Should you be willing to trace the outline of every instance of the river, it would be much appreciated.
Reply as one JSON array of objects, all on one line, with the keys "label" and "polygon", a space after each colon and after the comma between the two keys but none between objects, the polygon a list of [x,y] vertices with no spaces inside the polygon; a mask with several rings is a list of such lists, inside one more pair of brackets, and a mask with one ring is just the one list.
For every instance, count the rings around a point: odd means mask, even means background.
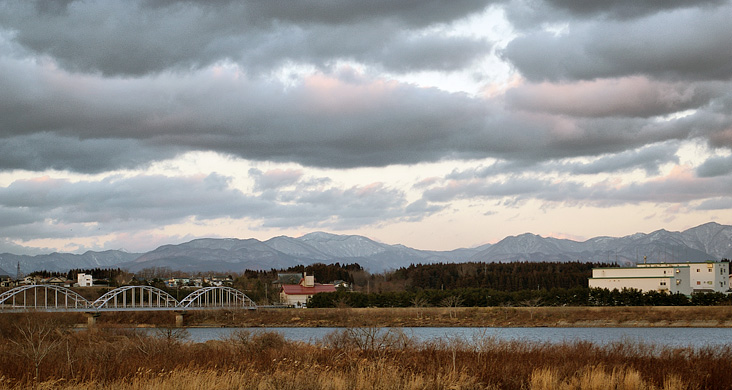
[{"label": "river", "polygon": [[[515,328],[439,327],[405,327],[400,329],[409,336],[419,341],[458,338],[469,342],[481,337],[492,337],[499,340],[559,343],[566,342],[587,341],[602,345],[617,342],[626,341],[665,346],[680,347],[689,346],[693,347],[718,346],[732,343],[732,328],[644,328],[640,327],[626,328],[573,328],[547,327],[533,328],[529,327]],[[253,332],[272,331],[280,333],[287,339],[295,341],[316,342],[320,340],[326,335],[343,328],[308,328],[286,327],[271,327],[267,328],[187,328],[190,340],[194,342],[204,342],[210,340],[223,340],[239,329]]]}]

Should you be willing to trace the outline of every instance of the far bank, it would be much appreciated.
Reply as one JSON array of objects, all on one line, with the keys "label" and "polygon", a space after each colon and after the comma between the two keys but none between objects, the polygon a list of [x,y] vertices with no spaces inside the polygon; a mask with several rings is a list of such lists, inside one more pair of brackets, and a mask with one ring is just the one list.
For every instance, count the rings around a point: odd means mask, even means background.
[{"label": "far bank", "polygon": [[[185,326],[238,327],[732,327],[732,306],[630,306],[626,307],[470,307],[449,308],[439,307],[417,308],[366,308],[294,309],[221,310],[189,311],[185,314]],[[147,311],[126,312],[103,312],[96,320],[97,327],[125,327],[146,326],[167,327],[176,326],[175,312]],[[40,316],[49,320],[74,326],[81,326],[88,321],[83,313],[55,313],[33,312],[31,316]],[[29,313],[0,313],[0,321],[12,322]]]},{"label": "far bank", "polygon": [[189,326],[214,326],[289,327],[441,327],[732,327],[732,306],[677,307],[673,306],[646,306],[640,307],[497,307],[475,308],[357,308],[315,309],[262,309],[245,313],[225,312],[206,312],[192,313],[186,318]]}]

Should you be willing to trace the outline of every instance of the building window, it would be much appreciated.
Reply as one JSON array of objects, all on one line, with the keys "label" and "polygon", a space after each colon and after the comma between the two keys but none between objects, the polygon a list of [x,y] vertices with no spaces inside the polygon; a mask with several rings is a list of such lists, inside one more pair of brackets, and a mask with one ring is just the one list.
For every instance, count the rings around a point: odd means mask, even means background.
[{"label": "building window", "polygon": [[697,268],[696,272],[700,272],[700,270],[701,269]]}]

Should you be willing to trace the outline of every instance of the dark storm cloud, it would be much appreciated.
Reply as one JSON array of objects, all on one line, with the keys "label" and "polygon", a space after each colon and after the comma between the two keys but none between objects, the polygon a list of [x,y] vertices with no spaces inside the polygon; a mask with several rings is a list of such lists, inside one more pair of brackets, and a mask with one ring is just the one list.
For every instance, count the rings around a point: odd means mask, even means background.
[{"label": "dark storm cloud", "polygon": [[502,53],[503,57],[512,63],[524,76],[533,81],[586,80],[601,78],[642,75],[673,80],[726,80],[732,77],[732,41],[726,38],[732,35],[732,26],[729,22],[732,7],[728,4],[718,8],[687,9],[655,14],[644,18],[625,21],[572,21],[565,33],[556,34],[544,31],[531,32],[510,42]]},{"label": "dark storm cloud", "polygon": [[[29,1],[7,1],[0,14],[0,25],[11,31],[14,40],[35,53],[52,57],[67,69],[85,72],[100,72],[107,75],[140,75],[172,69],[178,71],[199,68],[224,60],[235,61],[254,71],[266,71],[290,61],[311,63],[319,67],[340,59],[353,59],[399,71],[415,69],[458,69],[490,51],[490,45],[468,38],[457,38],[441,41],[435,33],[420,33],[434,38],[434,42],[426,42],[410,36],[427,27],[447,23],[482,10],[488,5],[488,1],[462,0],[448,3],[437,1],[393,1],[365,2],[319,1],[303,3],[283,1],[249,2],[205,2],[183,1],[146,2],[141,1],[75,1],[52,7]],[[469,51],[446,50],[453,46],[468,47]],[[401,51],[410,46],[409,54]]]}]

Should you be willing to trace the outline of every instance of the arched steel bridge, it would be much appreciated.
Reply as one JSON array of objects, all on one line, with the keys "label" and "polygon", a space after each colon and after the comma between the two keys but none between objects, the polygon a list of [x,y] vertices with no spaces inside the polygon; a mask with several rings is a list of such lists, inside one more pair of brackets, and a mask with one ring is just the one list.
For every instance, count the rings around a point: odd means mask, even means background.
[{"label": "arched steel bridge", "polygon": [[17,287],[0,294],[0,311],[36,310],[41,311],[121,311],[146,310],[179,310],[212,309],[221,308],[256,309],[257,305],[241,291],[228,287],[207,287],[196,290],[180,301],[161,289],[150,286],[124,286],[109,291],[94,301],[89,301],[78,293],[68,288],[52,285],[28,285]]}]

